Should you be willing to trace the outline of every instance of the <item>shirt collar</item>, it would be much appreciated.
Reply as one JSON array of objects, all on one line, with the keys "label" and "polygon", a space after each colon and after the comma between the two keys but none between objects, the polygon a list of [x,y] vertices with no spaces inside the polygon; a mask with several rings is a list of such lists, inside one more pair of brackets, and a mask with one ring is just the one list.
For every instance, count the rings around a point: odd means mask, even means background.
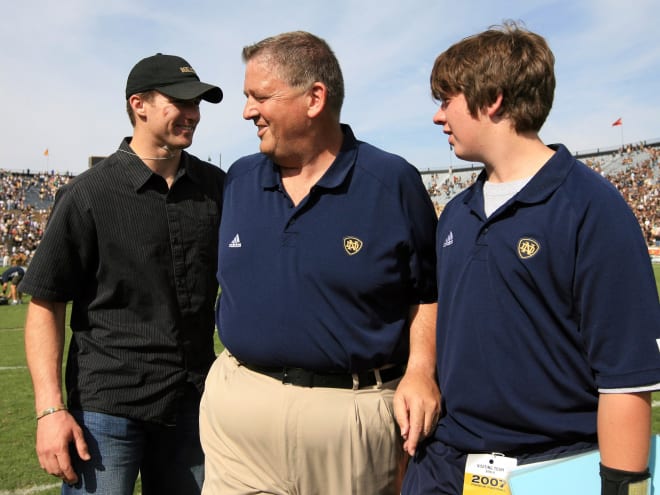
[{"label": "shirt collar", "polygon": [[[350,126],[341,123],[341,128],[344,135],[342,145],[338,154],[333,162],[325,173],[317,183],[316,187],[331,189],[338,187],[343,183],[356,162],[358,147],[360,142],[356,139]],[[267,161],[269,165],[265,168],[262,180],[262,185],[264,189],[277,189],[281,183],[281,175],[279,167],[269,159]]]},{"label": "shirt collar", "polygon": [[[120,163],[124,169],[126,176],[136,192],[140,189],[156,174],[150,169],[144,163],[135,153],[130,146],[131,137],[125,137],[120,144],[119,148],[120,152],[116,154]],[[175,182],[185,175],[187,175],[196,182],[199,182],[199,175],[195,173],[194,167],[190,166],[189,154],[182,150],[179,168],[176,175]]]},{"label": "shirt collar", "polygon": [[[520,203],[532,204],[541,202],[554,193],[554,192],[566,178],[574,164],[573,157],[565,146],[561,144],[552,144],[548,146],[555,151],[554,155],[547,161],[525,186],[515,195],[515,200]],[[478,211],[477,206],[483,204],[483,185],[487,178],[485,170],[482,170],[475,183],[475,187],[467,194],[464,200],[464,204],[469,204],[473,210]]]}]

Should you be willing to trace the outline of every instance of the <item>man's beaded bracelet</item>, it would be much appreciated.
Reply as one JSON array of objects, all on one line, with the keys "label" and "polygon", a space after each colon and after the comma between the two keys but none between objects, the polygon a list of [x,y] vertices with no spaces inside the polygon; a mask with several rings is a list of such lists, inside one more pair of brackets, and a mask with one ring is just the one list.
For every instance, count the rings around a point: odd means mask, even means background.
[{"label": "man's beaded bracelet", "polygon": [[67,410],[66,406],[62,404],[61,404],[60,405],[48,408],[42,411],[41,414],[37,415],[36,418],[37,421],[46,416],[54,413],[60,411]]}]

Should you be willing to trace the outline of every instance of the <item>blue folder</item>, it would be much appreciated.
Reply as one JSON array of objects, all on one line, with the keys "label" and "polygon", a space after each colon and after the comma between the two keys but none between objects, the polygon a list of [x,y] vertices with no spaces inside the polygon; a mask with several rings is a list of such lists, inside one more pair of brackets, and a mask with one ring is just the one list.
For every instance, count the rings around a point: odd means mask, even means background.
[{"label": "blue folder", "polygon": [[[537,467],[521,468],[511,473],[509,483],[512,495],[599,495],[601,484],[599,473],[600,454],[597,450]],[[657,454],[658,435],[652,436],[649,464],[652,476],[651,494],[660,495],[660,474],[656,478],[655,473],[660,473],[660,460]]]}]

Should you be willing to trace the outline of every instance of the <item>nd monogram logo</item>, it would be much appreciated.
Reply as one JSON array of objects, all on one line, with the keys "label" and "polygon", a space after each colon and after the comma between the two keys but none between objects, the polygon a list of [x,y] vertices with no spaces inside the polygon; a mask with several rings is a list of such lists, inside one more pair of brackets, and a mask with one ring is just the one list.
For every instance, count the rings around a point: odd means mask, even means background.
[{"label": "nd monogram logo", "polygon": [[354,255],[360,251],[364,243],[359,239],[355,237],[350,236],[343,238],[343,245],[346,252],[350,256]]},{"label": "nd monogram logo", "polygon": [[521,238],[518,243],[517,249],[518,255],[521,259],[527,259],[533,257],[540,249],[540,244],[536,240],[529,238]]}]

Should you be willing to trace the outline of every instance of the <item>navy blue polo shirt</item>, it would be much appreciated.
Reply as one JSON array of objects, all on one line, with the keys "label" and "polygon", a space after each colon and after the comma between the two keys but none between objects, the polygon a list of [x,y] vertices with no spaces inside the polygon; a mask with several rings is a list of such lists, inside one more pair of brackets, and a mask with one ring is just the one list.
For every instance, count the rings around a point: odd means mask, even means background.
[{"label": "navy blue polo shirt", "polygon": [[485,220],[482,193],[485,174],[481,175],[473,186],[455,198],[442,212],[437,229],[438,327],[438,370],[444,413],[435,438],[464,452],[492,451],[513,454],[595,442],[598,390],[637,391],[660,384],[660,355],[656,341],[660,336],[660,308],[648,252],[638,223],[620,193],[608,181],[572,157],[565,147],[558,145],[555,154],[521,191]]},{"label": "navy blue polo shirt", "polygon": [[342,149],[331,166],[302,202],[295,207],[283,188],[278,166],[263,154],[247,156],[234,163],[227,174],[224,202],[225,209],[220,229],[218,278],[222,291],[217,311],[217,321],[220,339],[229,351],[242,361],[263,366],[287,366],[319,371],[361,371],[391,363],[403,363],[407,360],[409,311],[412,305],[436,302],[434,235],[437,220],[434,209],[417,169],[402,158],[356,140],[349,126],[341,126],[345,135]]}]

